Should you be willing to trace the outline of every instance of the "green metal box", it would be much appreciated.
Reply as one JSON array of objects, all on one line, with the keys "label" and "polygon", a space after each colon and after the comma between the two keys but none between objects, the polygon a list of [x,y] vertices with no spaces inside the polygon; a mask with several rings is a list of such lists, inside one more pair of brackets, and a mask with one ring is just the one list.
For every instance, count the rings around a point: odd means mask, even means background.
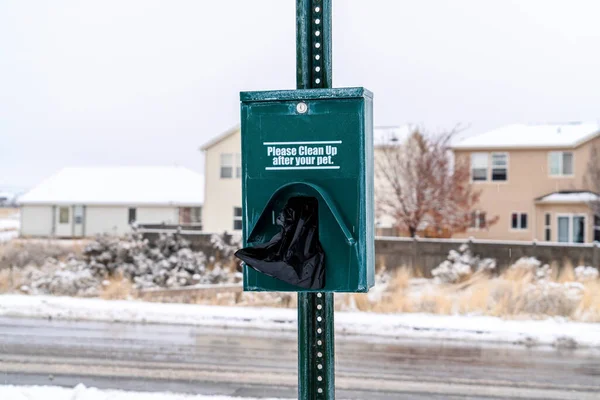
[{"label": "green metal box", "polygon": [[274,220],[290,197],[307,196],[318,199],[319,239],[325,253],[325,288],[321,290],[306,290],[265,275],[244,265],[244,291],[294,291],[367,292],[374,283],[374,239],[373,132],[372,93],[363,88],[342,88],[252,92],[241,92],[242,178],[243,200],[243,235],[245,247],[269,241],[279,230]]}]

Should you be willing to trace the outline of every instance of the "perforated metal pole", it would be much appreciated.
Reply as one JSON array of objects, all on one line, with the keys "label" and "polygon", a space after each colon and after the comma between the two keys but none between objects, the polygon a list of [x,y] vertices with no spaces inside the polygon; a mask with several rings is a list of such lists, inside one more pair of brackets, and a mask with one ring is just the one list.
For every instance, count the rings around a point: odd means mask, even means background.
[{"label": "perforated metal pole", "polygon": [[[335,357],[334,344],[334,300],[333,293],[298,293],[298,399],[303,400],[312,400],[316,399],[331,400],[335,399],[334,364]],[[297,26],[297,89],[320,88],[328,88],[332,87],[331,32],[331,0],[296,0]]]},{"label": "perforated metal pole", "polygon": [[332,83],[331,30],[331,0],[296,0],[297,8],[297,28],[296,32],[297,56],[297,89],[320,88],[330,88]]}]

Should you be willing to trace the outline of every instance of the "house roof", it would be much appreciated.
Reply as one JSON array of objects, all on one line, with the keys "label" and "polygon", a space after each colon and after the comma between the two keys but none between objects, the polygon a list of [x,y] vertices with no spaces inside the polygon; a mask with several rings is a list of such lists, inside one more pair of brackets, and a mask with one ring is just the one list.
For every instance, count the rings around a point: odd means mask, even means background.
[{"label": "house roof", "polygon": [[198,206],[203,204],[204,198],[204,176],[187,168],[176,166],[166,167],[92,167],[66,168],[47,179],[19,198],[19,204],[38,204],[69,205],[73,204],[90,205],[153,205]]},{"label": "house roof", "polygon": [[588,203],[593,201],[597,201],[599,198],[598,194],[588,191],[557,191],[538,198],[536,200],[537,203],[550,204],[562,204],[569,203],[567,204],[580,203]]},{"label": "house roof", "polygon": [[573,123],[553,124],[515,124],[509,125],[478,135],[469,137],[453,145],[453,149],[502,149],[535,148],[571,148],[576,147],[585,142],[600,134],[600,127],[598,123],[571,122]]},{"label": "house roof", "polygon": [[219,143],[230,136],[240,131],[240,126],[241,125],[237,124],[221,134],[213,138],[209,141],[202,145],[199,149],[199,150],[204,151]]}]

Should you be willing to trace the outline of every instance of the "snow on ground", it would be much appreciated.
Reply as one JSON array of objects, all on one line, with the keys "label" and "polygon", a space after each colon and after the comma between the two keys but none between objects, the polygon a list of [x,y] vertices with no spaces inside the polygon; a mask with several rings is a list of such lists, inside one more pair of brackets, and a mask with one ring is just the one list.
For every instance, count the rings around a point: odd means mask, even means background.
[{"label": "snow on ground", "polygon": [[20,222],[17,215],[17,218],[10,218],[0,219],[0,231],[3,231],[18,230],[20,226]]},{"label": "snow on ground", "polygon": [[3,242],[11,240],[14,238],[18,237],[18,233],[20,226],[20,215],[17,213],[4,218],[0,218],[0,242]]},{"label": "snow on ground", "polygon": [[[397,314],[381,314],[361,312],[335,312],[336,332],[343,335],[386,341],[397,339],[472,341],[533,346],[576,347],[600,347],[600,324],[571,322],[561,318],[551,318],[543,320],[504,320],[496,317],[422,314],[417,313]],[[0,295],[0,316],[104,321],[115,322],[175,324],[269,330],[296,331],[296,309],[212,306],[134,301],[117,301],[47,296]]]},{"label": "snow on ground", "polygon": [[9,241],[17,237],[18,237],[18,231],[14,230],[10,230],[12,231],[0,231],[0,243]]},{"label": "snow on ground", "polygon": [[[135,392],[116,390],[101,390],[94,388],[87,388],[84,384],[80,384],[73,388],[67,388],[52,386],[0,386],[0,399],[5,400],[258,400],[253,398],[246,398],[222,396],[188,395],[184,394],[166,393],[155,392],[151,393],[147,392]],[[276,399],[262,399],[260,400],[276,400]]]}]

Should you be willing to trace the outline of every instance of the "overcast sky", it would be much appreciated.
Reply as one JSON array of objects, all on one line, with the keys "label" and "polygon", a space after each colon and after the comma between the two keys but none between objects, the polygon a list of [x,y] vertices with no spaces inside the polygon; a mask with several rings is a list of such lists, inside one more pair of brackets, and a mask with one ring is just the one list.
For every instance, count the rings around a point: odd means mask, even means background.
[{"label": "overcast sky", "polygon": [[[64,166],[103,165],[184,165],[201,172],[204,164],[198,147],[239,121],[239,90],[290,89],[295,87],[295,0],[153,1],[149,0],[55,1],[1,0],[0,5],[0,184],[28,188]],[[375,93],[375,125],[421,124],[436,131],[461,123],[470,126],[468,134],[476,134],[508,123],[550,121],[597,120],[600,115],[600,1],[473,0],[435,1],[333,0],[333,86],[365,86]]]}]

